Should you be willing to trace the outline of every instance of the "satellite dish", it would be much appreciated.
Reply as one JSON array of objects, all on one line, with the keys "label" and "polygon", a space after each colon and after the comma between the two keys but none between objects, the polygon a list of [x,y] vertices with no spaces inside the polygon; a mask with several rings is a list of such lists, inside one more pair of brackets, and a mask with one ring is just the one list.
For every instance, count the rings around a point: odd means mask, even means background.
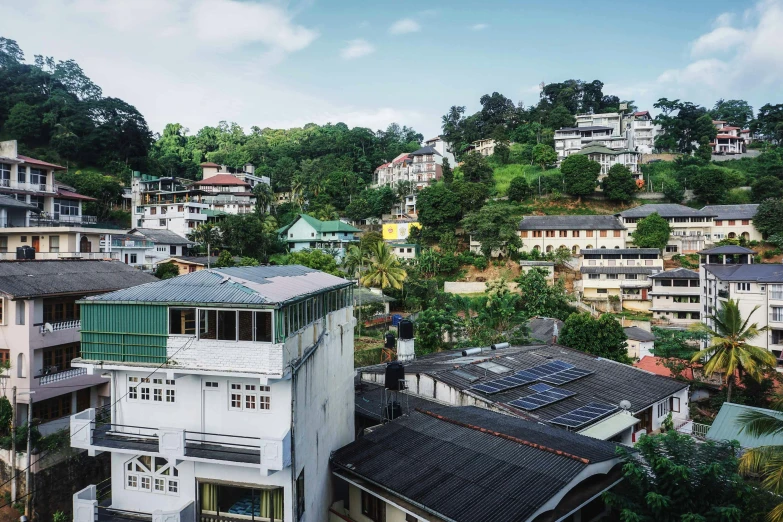
[{"label": "satellite dish", "polygon": [[631,405],[630,401],[626,400],[622,400],[621,402],[620,400],[619,407],[622,409],[627,411],[630,410],[631,406]]}]

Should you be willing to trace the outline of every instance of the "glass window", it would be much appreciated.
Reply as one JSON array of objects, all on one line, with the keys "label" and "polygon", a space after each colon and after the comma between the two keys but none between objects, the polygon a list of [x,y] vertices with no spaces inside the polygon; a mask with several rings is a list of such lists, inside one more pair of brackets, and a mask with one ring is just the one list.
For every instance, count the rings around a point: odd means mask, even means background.
[{"label": "glass window", "polygon": [[195,335],[196,331],[196,312],[195,308],[169,308],[169,333],[173,335]]},{"label": "glass window", "polygon": [[232,310],[228,311],[224,310],[220,310],[218,313],[218,331],[217,340],[226,340],[237,341],[237,312]]},{"label": "glass window", "polygon": [[217,310],[199,310],[199,339],[217,339]]},{"label": "glass window", "polygon": [[253,312],[249,311],[238,311],[239,325],[239,341],[253,341]]},{"label": "glass window", "polygon": [[18,165],[17,168],[17,182],[20,183],[25,183],[26,181],[26,167],[22,165]]},{"label": "glass window", "polygon": [[50,236],[49,239],[49,248],[50,252],[59,252],[59,236]]}]

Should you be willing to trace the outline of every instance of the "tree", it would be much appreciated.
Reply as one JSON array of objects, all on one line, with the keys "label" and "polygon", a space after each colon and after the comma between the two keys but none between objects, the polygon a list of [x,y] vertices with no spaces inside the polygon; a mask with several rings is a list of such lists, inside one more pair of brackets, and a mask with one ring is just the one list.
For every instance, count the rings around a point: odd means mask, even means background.
[{"label": "tree", "polygon": [[265,259],[272,239],[269,233],[265,232],[263,221],[254,213],[225,216],[220,225],[222,245],[237,255]]},{"label": "tree", "polygon": [[669,430],[662,434],[653,434],[642,437],[632,449],[618,445],[618,453],[622,459],[624,480],[619,486],[603,494],[604,502],[619,513],[619,519],[625,522],[644,522],[673,521],[694,522],[701,521],[762,522],[770,498],[760,494],[738,474],[738,443],[696,442],[692,437]]},{"label": "tree", "polygon": [[727,376],[727,402],[731,402],[731,395],[735,372],[748,374],[757,382],[761,380],[765,371],[775,367],[777,363],[776,357],[766,349],[748,344],[749,340],[768,330],[768,327],[759,328],[757,323],[748,324],[752,316],[761,306],[755,306],[746,319],[741,316],[738,302],[730,299],[721,303],[717,312],[707,317],[714,324],[713,328],[704,323],[697,323],[693,328],[710,338],[710,345],[692,356],[692,361],[696,362],[707,359],[702,370],[709,376],[719,371]]},{"label": "tree", "polygon": [[461,203],[462,211],[463,215],[470,212],[478,210],[483,207],[489,196],[489,185],[482,183],[473,183],[462,180],[457,180],[451,186],[451,190],[457,197]]},{"label": "tree", "polygon": [[179,269],[175,263],[171,262],[162,262],[157,265],[154,275],[158,278],[162,280],[169,279],[175,277],[179,275]]},{"label": "tree", "polygon": [[198,225],[194,231],[188,235],[188,239],[195,242],[203,247],[203,251],[209,255],[212,248],[218,245],[220,241],[220,229],[217,228],[214,223],[203,223],[205,224]]},{"label": "tree", "polygon": [[626,335],[621,324],[610,315],[604,314],[597,320],[587,313],[573,313],[566,319],[558,342],[562,345],[601,357],[623,363],[630,364],[630,359],[627,353]]},{"label": "tree", "polygon": [[444,184],[435,184],[420,191],[417,197],[417,204],[418,218],[421,225],[439,237],[442,233],[455,230],[458,223],[462,216],[462,205],[457,195]]},{"label": "tree", "polygon": [[357,279],[361,276],[365,266],[369,264],[370,258],[367,252],[357,245],[350,245],[347,250],[345,256],[342,261],[342,265],[349,277]]},{"label": "tree", "polygon": [[520,202],[532,195],[532,189],[527,181],[525,176],[517,176],[511,179],[507,193],[509,200],[517,202]]},{"label": "tree", "polygon": [[629,169],[623,165],[618,163],[612,166],[603,181],[602,188],[607,198],[612,201],[624,202],[625,203],[632,200],[637,189],[636,183]]},{"label": "tree", "polygon": [[561,172],[564,178],[565,188],[567,194],[577,197],[580,202],[582,196],[590,195],[594,193],[601,168],[600,163],[590,160],[587,156],[579,154],[572,154],[564,159],[561,164]]},{"label": "tree", "polygon": [[[779,499],[783,493],[783,445],[766,445],[746,450],[740,459],[739,473],[762,478],[762,486],[773,494]],[[748,410],[739,416],[738,421],[742,426],[741,431],[753,437],[779,437],[783,430],[783,418],[778,414],[773,414],[757,410]],[[767,520],[771,522],[783,522],[783,501],[774,507],[768,515]],[[783,401],[779,396],[771,406],[774,411],[783,412]]]},{"label": "tree", "polygon": [[546,170],[547,166],[554,164],[557,160],[557,155],[554,149],[548,145],[539,143],[533,147],[532,154],[532,159],[533,163],[539,166],[544,170]]},{"label": "tree", "polygon": [[710,143],[710,139],[706,136],[702,136],[699,140],[699,147],[697,148],[695,153],[697,157],[706,163],[710,162],[712,158],[713,149]]},{"label": "tree", "polygon": [[760,108],[755,121],[751,125],[751,131],[759,134],[765,139],[774,141],[778,144],[783,143],[783,104],[766,104]]},{"label": "tree", "polygon": [[404,282],[407,277],[407,272],[400,266],[400,262],[385,242],[378,242],[370,247],[370,264],[366,272],[360,279],[360,283],[365,286],[369,286],[378,287],[382,289],[389,288],[401,289]]},{"label": "tree", "polygon": [[720,99],[715,104],[713,108],[710,112],[711,117],[716,120],[726,121],[731,126],[735,126],[745,130],[754,117],[753,108],[744,100],[726,100]]},{"label": "tree", "polygon": [[536,316],[553,317],[564,320],[575,311],[571,305],[572,297],[565,289],[565,282],[562,278],[557,280],[553,285],[548,284],[546,271],[539,268],[534,268],[521,274],[514,280],[517,284],[517,289],[520,293],[522,298],[521,310],[528,318]]},{"label": "tree", "polygon": [[493,170],[484,157],[480,153],[472,152],[465,156],[462,164],[460,168],[463,174],[463,178],[466,182],[492,184],[493,182]]},{"label": "tree", "polygon": [[3,128],[11,135],[20,140],[25,140],[38,138],[42,132],[42,120],[35,107],[23,102],[19,102],[14,105],[9,112]]},{"label": "tree", "polygon": [[680,204],[683,200],[685,196],[685,192],[681,185],[674,179],[668,178],[663,183],[663,193],[667,200],[672,203]]},{"label": "tree", "polygon": [[283,264],[288,265],[300,265],[334,275],[339,276],[343,275],[339,269],[335,257],[317,249],[292,252],[285,256]]},{"label": "tree", "polygon": [[656,248],[660,250],[665,249],[670,237],[671,229],[668,221],[660,216],[657,212],[655,212],[639,220],[636,230],[633,233],[632,239],[635,246],[641,248]]},{"label": "tree", "polygon": [[667,328],[652,327],[652,332],[655,337],[653,352],[655,356],[664,358],[691,359],[693,355],[697,350],[698,342],[706,339],[701,333],[690,330],[678,330]]},{"label": "tree", "polygon": [[660,125],[663,131],[656,139],[656,148],[689,154],[695,150],[694,144],[706,136],[711,141],[717,134],[717,130],[712,123],[712,119],[705,108],[686,102],[661,98],[653,106],[662,112],[655,120],[656,124]]},{"label": "tree", "polygon": [[57,180],[63,183],[74,187],[81,194],[94,198],[96,202],[89,202],[86,210],[98,216],[99,221],[107,221],[115,205],[120,202],[123,192],[123,188],[115,177],[98,173],[94,171],[85,171],[78,170],[57,175]]},{"label": "tree", "polygon": [[263,183],[258,183],[253,189],[253,194],[256,200],[255,208],[257,215],[266,214],[275,201],[275,197],[270,185]]},{"label": "tree", "polygon": [[245,266],[243,267],[252,266],[259,266],[259,263],[257,259],[250,257],[242,257],[236,262],[236,266]]},{"label": "tree", "polygon": [[454,180],[453,171],[447,158],[444,158],[441,166],[442,172],[442,177],[443,181],[447,184],[451,184]]},{"label": "tree", "polygon": [[575,119],[572,113],[563,105],[558,105],[547,115],[546,122],[547,127],[554,129],[567,128],[573,127],[575,124]]},{"label": "tree", "polygon": [[765,176],[755,181],[751,187],[751,197],[754,202],[761,202],[768,198],[777,199],[783,198],[783,180],[777,178],[773,176]]},{"label": "tree", "polygon": [[760,204],[753,221],[754,227],[766,237],[779,234],[783,234],[783,220],[780,219],[783,214],[783,199],[765,199]]},{"label": "tree", "polygon": [[231,267],[235,266],[235,262],[231,254],[228,250],[221,251],[215,264],[215,267],[220,268],[227,267]]},{"label": "tree", "polygon": [[471,235],[473,239],[480,242],[482,254],[487,258],[491,257],[493,251],[499,251],[504,250],[509,253],[515,249],[517,250],[522,246],[518,231],[519,223],[507,205],[486,205],[479,210],[466,215],[461,222],[464,229]]},{"label": "tree", "polygon": [[726,170],[720,167],[705,167],[695,168],[690,169],[693,174],[688,176],[688,185],[693,191],[696,198],[700,201],[706,204],[718,204],[725,196],[731,184]]}]

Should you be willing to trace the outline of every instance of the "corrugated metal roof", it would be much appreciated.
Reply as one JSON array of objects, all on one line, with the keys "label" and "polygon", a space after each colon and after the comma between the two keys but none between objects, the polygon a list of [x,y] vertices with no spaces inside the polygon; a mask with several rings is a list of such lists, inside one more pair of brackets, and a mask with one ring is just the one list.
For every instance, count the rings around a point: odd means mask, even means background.
[{"label": "corrugated metal roof", "polygon": [[656,274],[651,275],[650,278],[659,279],[699,279],[699,273],[693,270],[682,268],[678,268],[676,269],[663,271]]},{"label": "corrugated metal roof", "polygon": [[163,229],[135,228],[129,231],[130,234],[139,234],[159,244],[178,245],[188,245],[195,244],[194,242],[187,239],[172,231]]},{"label": "corrugated metal roof", "polygon": [[581,267],[580,272],[584,274],[648,274],[646,275],[654,274],[662,269],[643,267],[601,266],[589,266],[587,267]]},{"label": "corrugated metal roof", "polygon": [[330,289],[350,286],[354,283],[338,277],[298,265],[270,266],[215,268],[202,270],[184,275],[90,298],[94,301],[116,301],[162,303],[269,304],[281,303],[300,297]]},{"label": "corrugated metal roof", "polygon": [[719,205],[705,206],[700,210],[714,213],[716,219],[720,220],[733,219],[753,219],[757,212],[759,205],[757,204],[741,204],[737,205]]},{"label": "corrugated metal roof", "polygon": [[524,216],[519,226],[520,230],[623,230],[626,228],[615,216],[609,215],[559,215],[555,216]]},{"label": "corrugated metal roof", "polygon": [[737,440],[742,448],[754,448],[771,445],[778,446],[783,445],[783,434],[768,435],[759,437],[750,436],[742,430],[743,425],[738,418],[746,412],[760,412],[783,420],[783,413],[767,409],[731,403],[724,403],[709,430],[707,434],[707,439],[716,441]]},{"label": "corrugated metal roof", "polygon": [[704,265],[704,269],[714,275],[719,279],[726,281],[746,281],[772,283],[783,282],[783,264],[750,264],[728,265],[709,264]]},{"label": "corrugated metal roof", "polygon": [[[433,409],[431,414],[415,412],[378,428],[335,452],[331,463],[345,473],[363,478],[448,519],[459,521],[525,521],[581,474],[590,475],[590,464],[616,460],[616,444],[598,440],[475,407]],[[593,480],[608,483],[614,479],[602,474]]]},{"label": "corrugated metal roof", "polygon": [[12,208],[16,208],[26,210],[30,210],[40,214],[40,209],[36,205],[32,205],[18,200],[15,198],[5,195],[0,195],[0,207]]},{"label": "corrugated metal roof", "polygon": [[36,260],[34,261],[8,261],[0,262],[0,292],[14,298],[30,298],[51,295],[73,294],[82,295],[99,292],[108,292],[158,280],[153,276],[118,261],[70,260]]}]

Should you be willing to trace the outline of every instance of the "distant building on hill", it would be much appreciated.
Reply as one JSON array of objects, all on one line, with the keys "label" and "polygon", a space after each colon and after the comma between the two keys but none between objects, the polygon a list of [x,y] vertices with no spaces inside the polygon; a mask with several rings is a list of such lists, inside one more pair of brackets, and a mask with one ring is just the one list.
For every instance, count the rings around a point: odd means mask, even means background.
[{"label": "distant building on hill", "polygon": [[277,230],[281,240],[287,243],[290,252],[318,249],[333,255],[339,260],[345,255],[345,251],[348,245],[358,240],[356,234],[362,231],[340,220],[322,221],[305,214],[300,214],[292,223]]}]

